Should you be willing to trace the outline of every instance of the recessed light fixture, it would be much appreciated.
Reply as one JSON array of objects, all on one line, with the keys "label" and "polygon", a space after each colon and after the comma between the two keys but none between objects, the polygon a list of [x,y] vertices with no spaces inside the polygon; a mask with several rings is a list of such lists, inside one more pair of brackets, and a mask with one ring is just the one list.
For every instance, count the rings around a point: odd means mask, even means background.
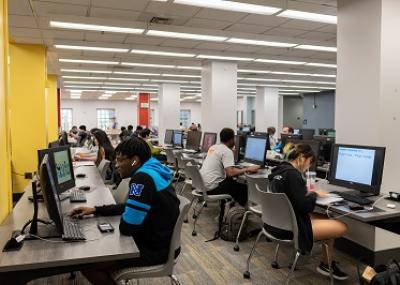
[{"label": "recessed light fixture", "polygon": [[174,3],[194,6],[207,8],[223,10],[253,14],[270,15],[280,12],[281,8],[272,7],[268,6],[252,4],[239,2],[219,0],[175,0]]},{"label": "recessed light fixture", "polygon": [[56,48],[62,49],[79,50],[93,51],[104,52],[110,52],[121,53],[125,53],[129,51],[129,49],[119,48],[98,47],[89,46],[85,46],[67,45],[62,45],[56,44],[55,47]]},{"label": "recessed light fixture", "polygon": [[183,57],[194,57],[195,55],[196,54],[185,53],[171,52],[161,51],[145,50],[133,49],[129,52],[137,54],[151,55],[164,56]]},{"label": "recessed light fixture", "polygon": [[337,68],[337,65],[335,64],[318,63],[313,63],[309,62],[311,63],[307,63],[304,65],[311,66],[321,67],[332,68]]},{"label": "recessed light fixture", "polygon": [[113,85],[128,86],[140,86],[140,84],[138,83],[132,83],[116,82],[105,82],[104,85]]},{"label": "recessed light fixture", "polygon": [[65,75],[61,76],[62,78],[73,79],[82,79],[97,80],[105,80],[108,78],[106,77],[93,77],[77,76],[68,76]]},{"label": "recessed light fixture", "polygon": [[163,73],[165,74],[161,74],[161,76],[166,77],[176,77],[191,78],[201,78],[201,75],[195,75],[179,74],[167,74]]},{"label": "recessed light fixture", "polygon": [[159,79],[151,79],[151,82],[155,82],[168,83],[187,83],[186,81],[176,80]]},{"label": "recessed light fixture", "polygon": [[102,32],[127,33],[125,34],[139,34],[143,33],[144,29],[132,28],[109,26],[91,24],[79,23],[66,22],[56,21],[50,21],[50,26],[56,28],[70,29],[81,30],[97,31]]},{"label": "recessed light fixture", "polygon": [[149,73],[133,72],[125,72],[115,71],[112,73],[117,74],[126,75],[130,75],[147,76],[160,76],[160,74],[158,73]]},{"label": "recessed light fixture", "polygon": [[220,36],[207,35],[197,34],[188,33],[174,32],[167,31],[153,30],[148,30],[145,35],[152,36],[165,37],[172,38],[189,39],[193,40],[208,41],[221,42],[225,41],[228,37]]},{"label": "recessed light fixture", "polygon": [[101,70],[91,70],[75,69],[60,69],[61,72],[79,73],[92,73],[107,74],[111,74],[112,72],[113,71]]},{"label": "recessed light fixture", "polygon": [[170,65],[154,64],[141,63],[127,62],[121,62],[121,65],[130,66],[148,67],[155,68],[172,68],[176,67],[174,65]]},{"label": "recessed light fixture", "polygon": [[243,44],[254,45],[266,46],[277,47],[293,47],[299,44],[286,43],[278,42],[267,41],[261,40],[256,40],[240,38],[231,38],[226,41],[226,42],[231,43]]},{"label": "recessed light fixture", "polygon": [[337,48],[335,47],[324,46],[310,45],[299,45],[293,48],[298,49],[313,50],[318,51],[335,52],[337,52]]},{"label": "recessed light fixture", "polygon": [[179,66],[175,66],[175,68],[180,69],[195,70],[202,70],[202,67],[200,66],[181,66],[177,65]]},{"label": "recessed light fixture", "polygon": [[109,80],[122,81],[140,81],[145,82],[149,81],[149,79],[137,78],[111,78],[110,76]]},{"label": "recessed light fixture", "polygon": [[236,57],[228,56],[222,56],[212,55],[200,54],[196,56],[197,58],[208,59],[224,60],[233,61],[252,61],[255,59],[251,58]]},{"label": "recessed light fixture", "polygon": [[260,70],[244,69],[238,69],[238,72],[241,73],[252,73],[267,74],[271,73],[271,71],[265,70]]},{"label": "recessed light fixture", "polygon": [[294,19],[312,21],[325,23],[332,24],[337,24],[337,16],[328,15],[324,14],[313,13],[300,11],[288,9],[283,11],[276,16],[290,18]]},{"label": "recessed light fixture", "polygon": [[256,62],[269,63],[276,64],[280,64],[297,65],[302,65],[306,63],[307,62],[297,61],[280,60],[264,59],[255,59]]},{"label": "recessed light fixture", "polygon": [[87,84],[91,85],[92,84],[96,85],[100,85],[103,83],[101,82],[97,82],[81,81],[64,81],[64,84]]},{"label": "recessed light fixture", "polygon": [[116,65],[120,63],[116,61],[105,61],[91,60],[73,59],[66,59],[62,58],[58,60],[61,62],[74,63],[79,63],[96,64],[112,65]]}]

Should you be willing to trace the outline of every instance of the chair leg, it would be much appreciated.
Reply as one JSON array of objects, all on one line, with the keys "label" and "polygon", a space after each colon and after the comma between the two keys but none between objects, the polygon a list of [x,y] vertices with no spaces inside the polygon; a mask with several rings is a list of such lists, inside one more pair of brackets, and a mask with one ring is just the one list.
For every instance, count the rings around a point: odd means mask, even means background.
[{"label": "chair leg", "polygon": [[196,228],[196,224],[199,217],[203,208],[204,208],[204,204],[207,202],[205,201],[204,200],[194,220],[193,227],[192,236],[196,236],[197,235]]},{"label": "chair leg", "polygon": [[249,279],[250,277],[250,273],[249,268],[251,259],[254,253],[256,246],[259,241],[259,240],[263,234],[262,230],[257,236],[257,237],[250,252],[248,259],[247,258],[246,270],[243,274],[243,276],[245,279]]},{"label": "chair leg", "polygon": [[246,211],[244,214],[243,218],[242,219],[240,227],[236,238],[236,242],[234,247],[234,251],[238,251],[240,250],[239,245],[239,240],[245,221],[246,223],[247,217],[251,212],[250,211]]},{"label": "chair leg", "polygon": [[191,200],[189,207],[189,210],[187,212],[186,217],[184,221],[184,223],[188,223],[189,219],[188,217],[190,208],[191,208],[195,199],[195,198],[194,196]]},{"label": "chair leg", "polygon": [[295,258],[290,271],[288,274],[285,284],[286,285],[288,285],[290,281],[291,276],[293,273],[296,267],[300,254],[299,250],[298,252],[297,250],[295,257]]},{"label": "chair leg", "polygon": [[327,243],[325,242],[323,242],[323,244],[327,258],[329,268],[330,280],[330,284],[333,285],[334,283],[333,273],[332,266],[332,260],[330,258],[329,251],[329,247]]},{"label": "chair leg", "polygon": [[180,285],[180,283],[178,279],[175,275],[172,275],[170,276],[171,280],[171,285]]},{"label": "chair leg", "polygon": [[275,269],[279,269],[278,257],[280,244],[278,242],[275,249],[274,260],[271,264],[271,267]]}]

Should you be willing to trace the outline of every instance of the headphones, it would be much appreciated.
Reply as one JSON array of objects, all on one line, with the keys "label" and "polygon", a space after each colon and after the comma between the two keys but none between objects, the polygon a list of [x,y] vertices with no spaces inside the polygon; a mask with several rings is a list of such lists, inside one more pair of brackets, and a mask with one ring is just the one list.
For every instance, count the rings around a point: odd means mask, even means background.
[{"label": "headphones", "polygon": [[135,166],[136,162],[136,160],[134,160],[132,164],[131,165],[131,166]]}]

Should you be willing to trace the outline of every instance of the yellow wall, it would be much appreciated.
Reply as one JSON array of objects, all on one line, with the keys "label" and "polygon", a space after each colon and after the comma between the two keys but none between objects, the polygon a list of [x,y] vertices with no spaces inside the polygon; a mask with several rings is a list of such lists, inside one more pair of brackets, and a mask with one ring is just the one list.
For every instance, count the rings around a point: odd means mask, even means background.
[{"label": "yellow wall", "polygon": [[10,113],[11,145],[12,176],[13,192],[22,192],[29,181],[24,178],[24,173],[36,171],[38,166],[37,155],[37,149],[46,148],[47,144],[46,113],[46,99],[45,92],[47,76],[46,75],[46,52],[44,47],[39,45],[13,44],[10,44],[10,99],[9,103]]},{"label": "yellow wall", "polygon": [[46,83],[47,91],[47,110],[46,114],[47,120],[47,133],[48,141],[52,141],[57,140],[58,136],[58,113],[57,90],[57,75],[47,75],[47,85]]},{"label": "yellow wall", "polygon": [[0,0],[0,52],[1,50],[0,59],[0,224],[12,209],[11,188],[11,169],[10,152],[8,120],[8,94],[7,90],[8,82],[8,68],[7,63],[8,53],[7,6],[7,0]]}]

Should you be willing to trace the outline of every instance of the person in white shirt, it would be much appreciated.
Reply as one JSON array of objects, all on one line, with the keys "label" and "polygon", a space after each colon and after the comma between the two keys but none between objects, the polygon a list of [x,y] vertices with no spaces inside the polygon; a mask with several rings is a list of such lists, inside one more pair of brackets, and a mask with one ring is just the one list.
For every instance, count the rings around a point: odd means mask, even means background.
[{"label": "person in white shirt", "polygon": [[229,128],[223,128],[220,133],[220,144],[213,145],[209,149],[206,157],[200,170],[203,180],[207,189],[210,189],[206,194],[211,195],[228,194],[242,206],[246,205],[248,196],[247,191],[247,185],[236,182],[233,178],[238,176],[247,172],[254,173],[259,169],[259,166],[252,166],[241,169],[235,167],[233,149],[234,145],[234,131]]},{"label": "person in white shirt", "polygon": [[267,128],[267,132],[269,137],[270,147],[271,150],[275,147],[278,141],[277,137],[275,136],[276,130],[276,128],[271,126]]}]

